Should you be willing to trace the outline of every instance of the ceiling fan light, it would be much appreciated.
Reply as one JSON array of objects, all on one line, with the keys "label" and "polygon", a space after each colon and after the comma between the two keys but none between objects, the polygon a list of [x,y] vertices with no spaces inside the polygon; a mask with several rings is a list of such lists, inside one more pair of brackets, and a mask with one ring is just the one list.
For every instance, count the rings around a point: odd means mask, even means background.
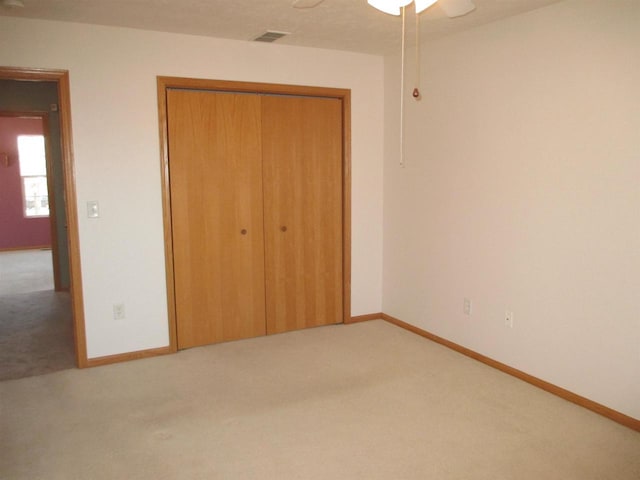
[{"label": "ceiling fan light", "polygon": [[393,15],[400,15],[401,8],[411,3],[412,0],[367,0],[369,5],[385,13]]},{"label": "ceiling fan light", "polygon": [[430,7],[438,1],[439,0],[415,0],[415,3],[416,13],[420,13]]}]

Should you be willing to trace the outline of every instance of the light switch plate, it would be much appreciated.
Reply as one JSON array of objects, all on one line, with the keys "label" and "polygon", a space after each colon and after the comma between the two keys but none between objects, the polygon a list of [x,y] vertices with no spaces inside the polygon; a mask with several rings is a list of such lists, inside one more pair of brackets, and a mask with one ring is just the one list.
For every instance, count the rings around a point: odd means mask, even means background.
[{"label": "light switch plate", "polygon": [[472,303],[471,299],[468,298],[464,298],[463,309],[463,313],[466,315],[471,315],[472,309]]},{"label": "light switch plate", "polygon": [[90,218],[99,218],[99,206],[98,201],[88,201],[87,204],[87,217]]}]

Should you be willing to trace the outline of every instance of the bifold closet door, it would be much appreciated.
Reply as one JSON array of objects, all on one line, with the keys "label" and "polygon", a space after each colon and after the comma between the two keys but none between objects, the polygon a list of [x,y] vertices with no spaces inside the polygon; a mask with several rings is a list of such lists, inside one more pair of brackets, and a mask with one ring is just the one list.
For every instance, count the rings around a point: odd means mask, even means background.
[{"label": "bifold closet door", "polygon": [[342,223],[343,199],[342,175],[343,155],[342,104],[340,99],[313,97],[279,96],[262,96],[262,130],[263,164],[267,333],[275,333],[316,326],[339,323],[343,321],[342,297],[343,293],[343,227]]},{"label": "bifold closet door", "polygon": [[170,193],[172,220],[175,298],[178,349],[265,334],[264,244],[260,96],[189,90],[169,90],[167,96]]}]

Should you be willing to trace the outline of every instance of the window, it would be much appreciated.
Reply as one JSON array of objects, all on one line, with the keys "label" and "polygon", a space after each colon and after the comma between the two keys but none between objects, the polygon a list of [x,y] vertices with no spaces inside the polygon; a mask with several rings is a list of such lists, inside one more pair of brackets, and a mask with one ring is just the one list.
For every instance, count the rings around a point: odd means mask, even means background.
[{"label": "window", "polygon": [[49,207],[47,183],[46,168],[46,162],[44,136],[40,135],[20,135],[18,138],[18,145],[20,172],[22,183],[24,211],[25,217],[45,217],[49,216]]}]

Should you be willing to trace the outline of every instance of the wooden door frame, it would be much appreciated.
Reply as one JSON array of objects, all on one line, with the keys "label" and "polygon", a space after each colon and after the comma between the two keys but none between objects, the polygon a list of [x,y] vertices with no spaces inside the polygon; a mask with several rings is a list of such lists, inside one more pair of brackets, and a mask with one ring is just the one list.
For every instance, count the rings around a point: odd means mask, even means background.
[{"label": "wooden door frame", "polygon": [[66,290],[61,287],[61,283],[59,263],[59,255],[57,231],[57,216],[55,204],[54,185],[51,155],[49,117],[49,112],[35,111],[0,111],[0,117],[11,118],[39,118],[42,122],[42,131],[45,141],[46,172],[48,192],[50,192],[49,199],[49,223],[50,237],[54,283],[54,291],[61,291]]},{"label": "wooden door frame", "polygon": [[349,89],[262,83],[158,76],[157,81],[161,169],[165,258],[170,346],[172,352],[177,352],[177,317],[176,313],[172,229],[172,217],[170,195],[167,106],[167,90],[172,88],[260,94],[305,96],[341,99],[342,105],[343,149],[342,161],[342,180],[343,208],[342,214],[343,234],[343,323],[349,322],[351,315],[351,106]]},{"label": "wooden door frame", "polygon": [[80,260],[78,221],[76,207],[75,173],[72,144],[71,113],[69,72],[65,70],[11,67],[0,67],[0,79],[41,82],[53,82],[57,83],[58,105],[60,120],[60,136],[62,163],[62,172],[64,181],[65,207],[67,226],[67,233],[69,253],[70,291],[73,321],[74,341],[76,364],[80,369],[88,366],[83,300]]}]

